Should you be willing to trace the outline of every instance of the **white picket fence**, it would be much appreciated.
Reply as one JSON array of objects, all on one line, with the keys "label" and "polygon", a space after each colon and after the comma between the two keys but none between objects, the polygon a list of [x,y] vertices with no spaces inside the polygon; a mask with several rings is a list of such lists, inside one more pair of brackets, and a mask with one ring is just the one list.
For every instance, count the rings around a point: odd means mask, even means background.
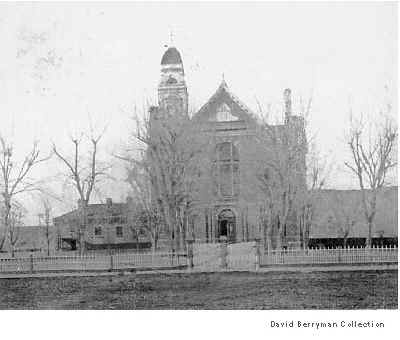
[{"label": "white picket fence", "polygon": [[0,273],[9,272],[41,272],[64,271],[103,271],[112,270],[135,269],[151,269],[174,268],[186,266],[187,262],[186,256],[182,254],[160,253],[149,254],[137,253],[118,253],[120,254],[104,255],[93,254],[80,256],[63,256],[37,257],[33,256],[14,258],[0,258]]},{"label": "white picket fence", "polygon": [[379,264],[377,263],[385,264],[398,263],[398,247],[391,247],[355,248],[348,247],[346,248],[316,249],[299,250],[301,249],[285,250],[278,250],[268,251],[261,255],[260,262],[260,266],[289,265],[324,265],[347,264]]},{"label": "white picket fence", "polygon": [[[261,266],[302,265],[332,265],[387,264],[396,264],[398,260],[398,248],[381,247],[365,248],[306,249],[274,250],[263,253],[257,250],[256,242],[249,242],[240,244],[228,245],[224,250],[221,244],[207,244],[206,248],[202,245],[194,247],[194,267],[198,269],[211,270],[229,269],[240,270],[253,270]],[[30,256],[14,258],[0,258],[0,273],[11,273],[16,272],[27,273],[31,272],[76,271],[97,271],[143,269],[167,269],[186,268],[189,260],[185,254],[159,253],[117,253],[115,254],[92,254],[68,256]]]}]

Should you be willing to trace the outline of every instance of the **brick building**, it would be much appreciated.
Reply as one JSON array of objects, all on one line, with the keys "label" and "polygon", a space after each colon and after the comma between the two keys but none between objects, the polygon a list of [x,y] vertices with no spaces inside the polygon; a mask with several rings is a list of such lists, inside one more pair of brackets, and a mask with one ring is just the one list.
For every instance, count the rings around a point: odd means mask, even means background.
[{"label": "brick building", "polygon": [[[220,85],[211,97],[190,119],[191,123],[196,125],[192,143],[199,139],[206,141],[202,147],[203,156],[198,162],[201,168],[196,179],[196,188],[192,191],[193,207],[191,211],[191,231],[196,241],[207,242],[216,242],[224,238],[231,242],[240,242],[256,238],[261,234],[260,216],[265,202],[265,198],[257,178],[265,169],[263,165],[266,157],[271,157],[280,150],[268,147],[268,141],[261,143],[257,135],[263,127],[258,117],[239,99],[231,91],[223,79]],[[175,47],[169,47],[161,59],[161,78],[158,88],[158,106],[151,109],[151,121],[163,119],[163,113],[169,117],[173,116],[179,119],[188,119],[188,90],[186,85],[183,63],[180,53]],[[285,89],[284,94],[285,119],[283,123],[268,127],[279,138],[289,133],[294,136],[293,143],[305,143],[304,124],[301,117],[292,114],[290,89]],[[298,154],[298,181],[302,191],[306,189],[305,176],[305,160],[306,148],[302,148]],[[288,223],[284,238],[290,243],[299,243],[299,231],[295,223]],[[269,237],[275,240],[277,231],[275,229]],[[282,143],[280,151],[286,147]]]}]

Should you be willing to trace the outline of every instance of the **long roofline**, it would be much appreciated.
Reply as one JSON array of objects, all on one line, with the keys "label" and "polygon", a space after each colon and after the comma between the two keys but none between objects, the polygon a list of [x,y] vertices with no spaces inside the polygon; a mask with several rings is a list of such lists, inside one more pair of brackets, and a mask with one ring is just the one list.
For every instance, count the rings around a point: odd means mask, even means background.
[{"label": "long roofline", "polygon": [[[55,217],[52,219],[55,220],[67,217],[68,216],[72,216],[78,212],[80,208],[76,208],[63,214]],[[92,212],[90,211],[96,208],[107,208],[107,204],[105,203],[92,203],[87,206],[88,210],[88,213]],[[122,207],[126,206],[127,203],[123,202],[113,202],[111,208],[116,207],[122,208]]]}]

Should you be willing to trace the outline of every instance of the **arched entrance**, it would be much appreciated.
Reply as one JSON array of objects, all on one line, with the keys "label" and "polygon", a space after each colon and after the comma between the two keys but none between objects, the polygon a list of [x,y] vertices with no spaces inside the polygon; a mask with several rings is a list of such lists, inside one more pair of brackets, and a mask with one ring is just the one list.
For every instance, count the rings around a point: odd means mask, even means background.
[{"label": "arched entrance", "polygon": [[218,240],[225,239],[229,242],[235,242],[236,238],[236,220],[235,215],[232,210],[228,209],[224,209],[219,213],[218,218]]}]

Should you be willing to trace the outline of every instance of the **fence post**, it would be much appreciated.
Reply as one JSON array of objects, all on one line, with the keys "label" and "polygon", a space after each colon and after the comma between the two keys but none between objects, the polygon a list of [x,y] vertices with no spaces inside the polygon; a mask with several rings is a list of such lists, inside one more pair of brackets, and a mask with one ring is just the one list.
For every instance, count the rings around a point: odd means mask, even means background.
[{"label": "fence post", "polygon": [[33,254],[30,254],[30,270],[32,273],[34,269]]}]

